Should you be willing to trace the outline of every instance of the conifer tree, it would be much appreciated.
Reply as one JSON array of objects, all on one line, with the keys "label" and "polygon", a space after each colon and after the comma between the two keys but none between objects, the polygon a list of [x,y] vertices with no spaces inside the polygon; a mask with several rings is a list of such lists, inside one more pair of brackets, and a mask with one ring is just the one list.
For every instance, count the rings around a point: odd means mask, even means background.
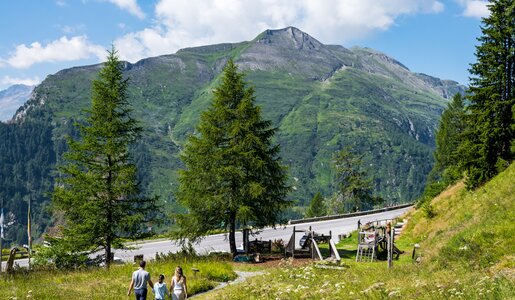
[{"label": "conifer tree", "polygon": [[306,212],[306,217],[314,217],[325,216],[327,213],[327,206],[325,202],[325,200],[322,196],[320,192],[317,192],[311,201],[308,209]]},{"label": "conifer tree", "polygon": [[482,36],[477,39],[481,43],[476,48],[476,54],[477,62],[473,64],[470,70],[472,75],[468,98],[470,102],[466,118],[467,130],[460,148],[461,159],[460,166],[467,171],[467,187],[473,188],[487,181],[504,168],[514,159],[514,153],[512,146],[515,136],[513,124],[514,120],[513,116],[515,100],[515,21],[515,0],[496,0],[489,3],[490,15],[483,19]]},{"label": "conifer tree", "polygon": [[59,167],[60,176],[52,198],[55,208],[63,212],[66,224],[62,229],[63,238],[54,240],[70,251],[104,251],[106,266],[110,266],[113,247],[122,247],[124,238],[134,238],[143,233],[142,229],[147,216],[156,211],[156,199],[141,197],[136,179],[137,171],[129,152],[129,145],[138,138],[141,128],[136,120],[131,117],[131,111],[127,95],[128,79],[123,79],[122,66],[114,48],[108,52],[107,60],[92,86],[92,106],[86,112],[88,116],[84,124],[77,124],[81,137],[75,140],[69,136],[68,141],[70,150],[64,154],[64,161]]},{"label": "conifer tree", "polygon": [[180,171],[178,201],[188,208],[188,214],[176,216],[181,229],[177,236],[182,239],[197,240],[213,230],[225,229],[228,225],[231,254],[236,254],[235,231],[237,225],[251,225],[261,227],[279,223],[282,211],[291,204],[285,197],[289,189],[286,185],[286,172],[280,161],[278,145],[273,145],[271,140],[277,130],[271,127],[271,121],[262,120],[260,108],[254,104],[254,90],[246,85],[243,74],[239,73],[233,61],[229,60],[224,69],[221,83],[214,91],[214,98],[209,109],[202,114],[197,130],[199,134],[190,136],[181,156],[186,168]]},{"label": "conifer tree", "polygon": [[372,186],[370,181],[367,177],[365,172],[360,169],[362,166],[362,159],[354,153],[352,152],[350,147],[345,147],[334,155],[335,182],[338,192],[332,206],[333,212],[338,213],[360,211],[370,209],[376,204],[378,204],[384,200],[373,196]]},{"label": "conifer tree", "polygon": [[446,186],[453,183],[463,176],[458,168],[460,156],[458,149],[464,132],[466,127],[465,118],[465,109],[462,95],[457,93],[442,114],[436,134],[436,148],[434,152],[435,163],[428,179],[428,183],[439,182]]}]

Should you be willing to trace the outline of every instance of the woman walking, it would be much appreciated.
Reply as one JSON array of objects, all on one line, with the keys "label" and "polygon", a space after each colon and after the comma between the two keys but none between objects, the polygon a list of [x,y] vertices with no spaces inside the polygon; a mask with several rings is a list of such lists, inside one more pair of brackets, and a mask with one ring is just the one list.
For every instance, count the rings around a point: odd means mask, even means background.
[{"label": "woman walking", "polygon": [[172,296],[172,300],[183,300],[187,298],[187,285],[186,278],[183,274],[182,268],[178,265],[175,270],[175,274],[172,278],[170,288],[170,293]]}]

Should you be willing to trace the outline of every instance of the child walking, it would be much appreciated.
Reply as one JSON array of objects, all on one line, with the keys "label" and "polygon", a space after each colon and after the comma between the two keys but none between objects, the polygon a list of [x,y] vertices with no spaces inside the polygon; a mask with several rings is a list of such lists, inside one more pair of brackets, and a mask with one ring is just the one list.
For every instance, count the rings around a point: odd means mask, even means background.
[{"label": "child walking", "polygon": [[168,292],[167,287],[165,282],[164,284],[164,275],[160,273],[158,282],[155,283],[153,288],[153,292],[155,295],[155,299],[158,300],[162,300],[166,299],[166,295]]}]

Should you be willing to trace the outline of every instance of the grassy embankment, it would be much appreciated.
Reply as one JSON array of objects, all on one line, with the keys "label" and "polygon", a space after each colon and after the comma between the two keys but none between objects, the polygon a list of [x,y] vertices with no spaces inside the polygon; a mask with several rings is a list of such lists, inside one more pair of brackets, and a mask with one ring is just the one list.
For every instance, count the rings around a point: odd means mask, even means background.
[{"label": "grassy embankment", "polygon": [[[397,244],[399,248],[406,251],[394,265],[393,270],[388,270],[386,262],[360,263],[354,262],[356,246],[355,235],[337,245],[344,261],[344,269],[322,269],[314,265],[302,267],[288,267],[269,270],[268,274],[250,279],[247,283],[211,293],[200,299],[390,299],[515,299],[515,186],[513,182],[515,175],[515,165],[512,166],[483,187],[473,192],[466,191],[462,183],[452,186],[431,202],[433,216],[429,218],[427,209],[416,210],[408,214],[409,222]],[[411,252],[415,243],[420,243],[423,256],[421,263],[412,263]]]},{"label": "grassy embankment", "polygon": [[[74,271],[40,271],[28,273],[20,273],[6,280],[0,278],[0,299],[116,299],[125,299],[132,272],[138,268],[129,263],[124,265],[115,265],[109,270],[97,269]],[[219,282],[233,280],[236,276],[230,264],[214,259],[191,259],[185,258],[181,260],[170,260],[148,263],[146,270],[150,272],[153,281],[157,281],[158,274],[164,274],[168,286],[176,266],[181,265],[188,279],[188,286],[190,295],[211,289],[216,286]],[[196,268],[200,271],[195,277],[191,268]],[[153,299],[152,295],[149,299]]]}]

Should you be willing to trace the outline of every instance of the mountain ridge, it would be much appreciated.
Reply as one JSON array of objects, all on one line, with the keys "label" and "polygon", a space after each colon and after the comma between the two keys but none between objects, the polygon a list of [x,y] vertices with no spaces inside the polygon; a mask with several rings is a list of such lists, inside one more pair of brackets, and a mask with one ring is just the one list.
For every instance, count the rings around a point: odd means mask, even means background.
[{"label": "mountain ridge", "polygon": [[[181,49],[177,53],[142,59],[135,63],[125,63],[124,73],[130,80],[128,95],[134,110],[134,117],[142,121],[145,130],[141,140],[133,148],[134,159],[140,170],[140,179],[146,192],[159,195],[169,211],[181,211],[181,207],[176,204],[173,196],[177,182],[177,170],[183,166],[178,157],[181,148],[190,134],[194,134],[200,115],[210,104],[213,89],[217,86],[224,65],[231,56],[255,90],[256,103],[261,106],[264,118],[269,119],[278,130],[275,140],[281,145],[283,162],[288,167],[293,191],[289,196],[303,206],[319,190],[327,198],[336,190],[332,183],[331,155],[347,145],[363,155],[364,169],[369,172],[375,192],[391,202],[409,202],[421,192],[427,175],[432,167],[432,150],[434,146],[434,132],[441,112],[447,104],[447,97],[455,91],[463,92],[465,88],[457,83],[411,72],[401,63],[378,51],[323,44],[297,28],[289,27],[283,29],[265,31],[252,40],[238,43],[227,43]],[[31,98],[16,114],[12,125],[43,122],[52,128],[52,149],[57,161],[66,148],[65,135],[74,133],[72,124],[85,118],[83,110],[90,105],[91,83],[102,64],[65,69],[47,77],[34,91]],[[293,209],[286,216],[299,217],[302,209]]]}]

